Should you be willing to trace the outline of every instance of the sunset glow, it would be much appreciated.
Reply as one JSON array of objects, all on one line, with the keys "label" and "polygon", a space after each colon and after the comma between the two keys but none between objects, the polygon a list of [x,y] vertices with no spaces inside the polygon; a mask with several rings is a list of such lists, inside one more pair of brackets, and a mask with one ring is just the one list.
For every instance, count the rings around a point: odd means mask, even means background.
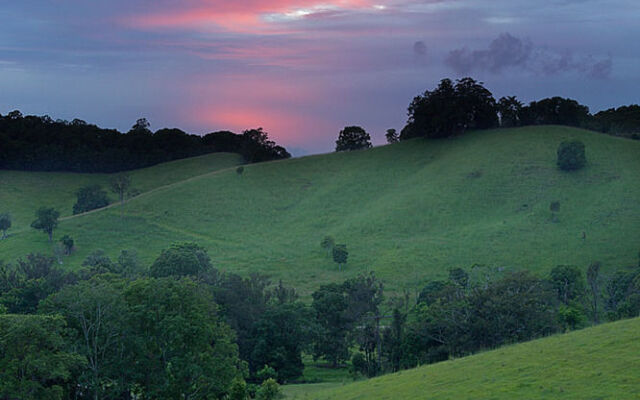
[{"label": "sunset glow", "polygon": [[[78,118],[126,131],[140,115],[149,118],[153,129],[174,126],[199,134],[226,129],[240,130],[262,125],[276,141],[301,149],[297,154],[329,150],[340,128],[354,123],[370,130],[375,143],[382,143],[386,128],[401,129],[406,120],[406,108],[413,97],[446,77],[472,76],[485,83],[497,95],[515,95],[525,101],[553,95],[573,97],[595,110],[638,101],[640,50],[626,46],[623,39],[640,35],[640,5],[629,0],[614,0],[608,8],[590,2],[558,2],[411,0],[249,0],[245,1],[199,0],[180,1],[160,0],[93,2],[73,0],[62,2],[42,1],[37,8],[26,5],[32,1],[6,3],[0,13],[0,84],[3,90],[0,114],[18,108],[29,114],[49,114],[57,118]],[[618,30],[609,29],[613,19]]]}]

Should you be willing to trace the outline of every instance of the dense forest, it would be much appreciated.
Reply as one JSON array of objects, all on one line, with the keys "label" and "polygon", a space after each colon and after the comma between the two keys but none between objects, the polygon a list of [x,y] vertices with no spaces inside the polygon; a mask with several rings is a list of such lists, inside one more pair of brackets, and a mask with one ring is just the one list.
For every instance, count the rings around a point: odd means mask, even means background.
[{"label": "dense forest", "polygon": [[18,111],[13,111],[4,116],[0,116],[0,169],[44,171],[95,172],[117,172],[150,166],[163,162],[215,152],[233,152],[241,154],[248,163],[288,158],[290,154],[282,147],[275,144],[261,128],[247,130],[240,134],[227,131],[216,132],[201,136],[186,133],[178,129],[162,129],[152,132],[148,121],[144,118],[137,121],[130,131],[125,134],[112,129],[103,129],[76,118],[72,121],[54,120],[47,116],[24,116]]},{"label": "dense forest", "polygon": [[277,392],[277,383],[300,381],[303,369],[302,354],[307,353],[336,367],[350,361],[352,376],[372,376],[443,360],[611,320],[640,315],[640,263],[603,274],[597,261],[584,269],[569,265],[556,266],[547,277],[539,277],[523,270],[507,270],[477,265],[467,270],[456,268],[449,270],[448,279],[428,282],[418,294],[405,293],[386,298],[383,283],[372,272],[315,289],[310,303],[301,302],[295,289],[257,274],[244,277],[215,269],[205,249],[193,243],[178,243],[164,250],[150,266],[141,265],[133,251],[122,251],[115,261],[98,250],[86,258],[81,269],[72,272],[60,268],[53,258],[33,253],[10,265],[0,263],[0,395],[4,398],[38,399],[46,398],[143,399],[170,398],[270,398],[269,393]]}]

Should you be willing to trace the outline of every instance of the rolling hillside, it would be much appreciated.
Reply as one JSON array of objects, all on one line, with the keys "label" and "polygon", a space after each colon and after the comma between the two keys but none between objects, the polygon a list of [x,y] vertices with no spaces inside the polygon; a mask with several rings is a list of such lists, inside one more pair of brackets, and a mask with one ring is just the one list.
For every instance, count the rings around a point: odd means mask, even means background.
[{"label": "rolling hillside", "polygon": [[[342,400],[375,399],[530,399],[639,399],[640,393],[640,318],[601,325],[571,333],[537,340],[463,358],[435,364],[377,378],[345,385],[334,384],[334,388],[315,391],[312,384],[307,393],[302,391],[304,385],[299,385],[293,390],[289,390],[288,399]],[[320,389],[329,385],[324,384]]]},{"label": "rolling hillside", "polygon": [[[474,132],[458,138],[436,141],[414,140],[364,151],[328,154],[245,166],[244,175],[236,174],[235,167],[185,180],[133,199],[126,206],[126,217],[120,220],[117,207],[63,221],[54,236],[69,234],[77,240],[77,252],[65,263],[73,268],[91,251],[100,248],[115,257],[121,249],[136,249],[144,262],[149,263],[173,241],[195,241],[207,248],[217,268],[243,273],[262,272],[280,278],[307,294],[324,282],[343,280],[360,272],[375,270],[391,290],[420,288],[426,280],[444,276],[451,267],[470,267],[476,263],[509,268],[523,268],[544,272],[559,264],[573,264],[583,267],[598,259],[606,269],[637,263],[640,227],[640,143],[567,127],[528,127],[524,128]],[[17,215],[11,239],[0,242],[0,258],[11,260],[30,251],[50,251],[45,235],[27,228],[37,204],[52,204],[70,210],[79,177],[60,177],[68,182],[64,201],[56,194],[60,189],[36,182],[49,179],[26,173],[15,181],[11,192],[2,189],[2,206]],[[573,173],[560,172],[555,165],[557,146],[562,140],[577,138],[586,143],[588,167]],[[348,268],[341,273],[318,244],[326,234],[349,246]],[[190,176],[178,174],[159,184],[173,170],[169,164],[135,174],[135,185],[149,189]],[[560,201],[557,222],[551,222],[550,202]]]}]

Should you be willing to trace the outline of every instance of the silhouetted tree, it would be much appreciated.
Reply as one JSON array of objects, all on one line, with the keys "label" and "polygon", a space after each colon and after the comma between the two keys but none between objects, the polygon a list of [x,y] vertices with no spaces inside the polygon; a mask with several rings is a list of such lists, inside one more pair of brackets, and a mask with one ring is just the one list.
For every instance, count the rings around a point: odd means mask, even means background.
[{"label": "silhouetted tree", "polygon": [[523,104],[517,100],[515,96],[510,96],[506,97],[502,97],[498,102],[497,107],[498,113],[500,117],[500,125],[503,127],[516,127],[522,125],[522,115]]},{"label": "silhouetted tree", "polygon": [[409,107],[408,111],[409,117],[407,125],[402,132],[400,138],[404,140],[415,137],[442,138],[463,132],[469,129],[485,129],[498,126],[496,103],[490,91],[485,88],[482,83],[468,77],[457,80],[455,85],[450,79],[443,79],[434,91],[426,91],[423,95],[415,97]]},{"label": "silhouetted tree", "polygon": [[336,142],[336,152],[343,151],[347,151],[371,148],[371,139],[368,133],[362,128],[358,126],[346,126],[339,134],[339,136]]},{"label": "silhouetted tree", "polygon": [[399,136],[396,130],[394,129],[388,129],[385,136],[388,144],[389,143],[390,144],[395,143],[399,141]]},{"label": "silhouetted tree", "polygon": [[60,213],[53,208],[42,207],[37,210],[36,215],[36,219],[31,223],[31,227],[38,230],[41,230],[47,234],[49,238],[49,242],[51,243],[53,239],[53,232],[58,224],[58,220]]}]

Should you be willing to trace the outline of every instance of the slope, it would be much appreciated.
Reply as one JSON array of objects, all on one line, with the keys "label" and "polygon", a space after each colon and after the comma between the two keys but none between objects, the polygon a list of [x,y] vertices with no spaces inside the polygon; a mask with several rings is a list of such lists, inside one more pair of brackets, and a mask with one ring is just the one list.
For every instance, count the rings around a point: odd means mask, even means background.
[{"label": "slope", "polygon": [[[241,273],[262,272],[283,280],[308,294],[323,282],[340,281],[361,272],[374,270],[392,290],[420,288],[426,280],[445,276],[449,268],[484,264],[497,267],[522,268],[544,272],[559,264],[585,265],[599,259],[607,269],[637,262],[640,227],[640,184],[640,143],[567,127],[528,127],[524,128],[473,132],[458,138],[436,141],[414,140],[364,151],[329,154],[246,166],[241,176],[232,169],[194,178],[134,199],[126,207],[126,217],[120,220],[118,210],[112,209],[64,221],[55,236],[67,233],[77,239],[78,251],[66,263],[76,265],[93,249],[101,248],[114,257],[121,249],[136,249],[144,262],[149,263],[171,242],[194,241],[208,248],[216,267]],[[589,164],[585,169],[570,173],[559,171],[555,165],[557,145],[562,141],[575,138],[585,142]],[[27,251],[48,251],[45,234],[26,230],[0,245],[0,253],[6,259],[22,255]],[[318,244],[326,234],[349,247],[349,260],[346,270],[340,271]],[[561,203],[556,222],[552,221],[549,206],[553,200]]]},{"label": "slope", "polygon": [[299,394],[288,398],[325,400],[336,399],[344,400],[367,399],[504,399],[640,399],[640,319],[620,321],[578,331],[502,348],[484,353],[418,368],[369,380],[308,394]]}]

